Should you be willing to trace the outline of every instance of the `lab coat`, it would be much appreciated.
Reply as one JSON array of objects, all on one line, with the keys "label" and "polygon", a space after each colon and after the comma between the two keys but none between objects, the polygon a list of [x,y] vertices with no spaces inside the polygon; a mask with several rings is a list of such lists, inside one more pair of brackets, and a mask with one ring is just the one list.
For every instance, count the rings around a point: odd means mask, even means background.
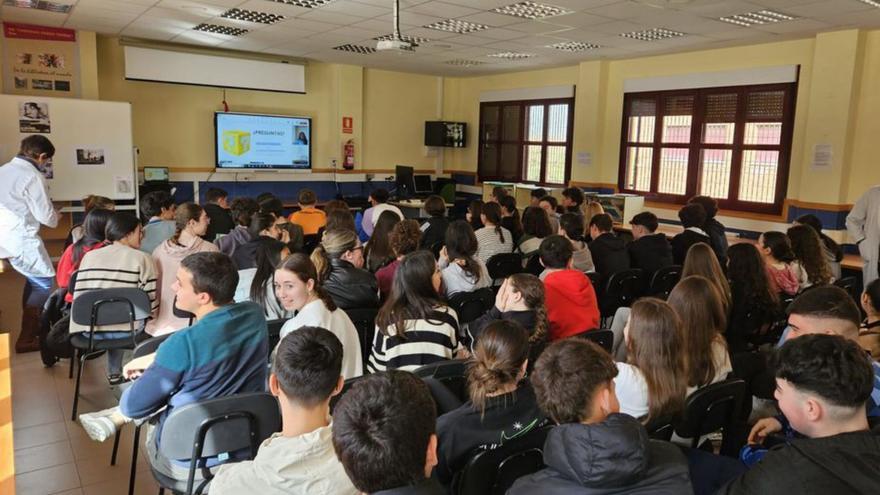
[{"label": "lab coat", "polygon": [[58,223],[58,215],[49,197],[45,180],[41,172],[30,162],[17,156],[9,162],[0,167],[0,233],[0,257],[6,257],[15,270],[24,275],[32,277],[52,277],[55,273],[51,260],[39,235],[40,224],[55,228]]},{"label": "lab coat", "polygon": [[880,261],[880,186],[874,186],[863,194],[856,202],[846,219],[847,231],[854,242],[859,242],[858,246],[860,254],[864,262],[863,271],[863,282],[865,286],[878,277],[878,261]]}]

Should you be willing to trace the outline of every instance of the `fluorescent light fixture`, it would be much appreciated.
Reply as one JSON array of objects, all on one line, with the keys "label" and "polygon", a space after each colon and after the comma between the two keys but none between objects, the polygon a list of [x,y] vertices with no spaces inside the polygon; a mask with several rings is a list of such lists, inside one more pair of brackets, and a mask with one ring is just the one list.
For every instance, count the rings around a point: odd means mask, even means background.
[{"label": "fluorescent light fixture", "polygon": [[69,13],[73,6],[73,4],[65,4],[42,0],[4,0],[2,5],[13,7],[22,8],[26,8],[45,11],[55,13]]},{"label": "fluorescent light fixture", "polygon": [[221,14],[221,17],[229,19],[237,20],[270,25],[279,22],[285,18],[284,16],[275,14],[235,8],[233,8]]},{"label": "fluorescent light fixture", "polygon": [[343,45],[337,46],[332,49],[346,52],[362,54],[371,54],[376,52],[376,48],[366,46],[350,44]]},{"label": "fluorescent light fixture", "polygon": [[746,27],[750,27],[755,25],[759,25],[775,23],[796,19],[796,17],[771,10],[762,10],[741,14],[737,14],[718,18],[721,21]]},{"label": "fluorescent light fixture", "polygon": [[465,34],[484,30],[490,27],[482,24],[473,23],[456,19],[447,19],[429,25],[423,26],[425,28],[461,34]]},{"label": "fluorescent light fixture", "polygon": [[[414,47],[418,46],[421,44],[430,42],[430,39],[424,38],[422,37],[405,35],[401,34],[398,38],[400,40],[408,43]],[[386,41],[395,39],[394,34],[388,34],[380,36],[372,38],[377,41]]]},{"label": "fluorescent light fixture", "polygon": [[601,48],[601,45],[591,43],[575,42],[569,41],[567,42],[563,42],[557,43],[550,45],[546,45],[547,48],[552,48],[563,51],[572,52],[578,52],[596,49]]},{"label": "fluorescent light fixture", "polygon": [[301,7],[308,8],[317,8],[329,4],[335,0],[268,0],[268,1]]},{"label": "fluorescent light fixture", "polygon": [[512,52],[500,52],[498,53],[490,54],[486,57],[498,58],[510,60],[518,60],[530,58],[536,56],[530,53]]},{"label": "fluorescent light fixture", "polygon": [[240,36],[249,32],[247,29],[206,23],[202,23],[192,28],[195,30],[214,34],[218,34],[232,36]]},{"label": "fluorescent light fixture", "polygon": [[574,12],[558,6],[542,4],[530,1],[526,1],[493,9],[491,12],[529,19],[539,19],[568,14]]},{"label": "fluorescent light fixture", "polygon": [[455,59],[449,60],[444,62],[445,64],[455,66],[467,68],[481,65],[485,65],[487,62],[473,60],[461,59]]},{"label": "fluorescent light fixture", "polygon": [[653,28],[642,31],[637,31],[625,33],[621,33],[620,36],[643,41],[657,41],[671,38],[684,36],[684,33],[664,28]]}]

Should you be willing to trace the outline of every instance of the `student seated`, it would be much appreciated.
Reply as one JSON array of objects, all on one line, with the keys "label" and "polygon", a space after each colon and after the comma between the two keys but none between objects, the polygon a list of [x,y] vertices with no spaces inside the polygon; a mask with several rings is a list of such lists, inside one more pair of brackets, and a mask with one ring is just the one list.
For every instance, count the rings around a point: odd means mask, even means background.
[{"label": "student seated", "polygon": [[529,206],[540,207],[540,200],[544,197],[548,195],[548,192],[543,188],[535,188],[530,191],[530,202]]},{"label": "student seated", "polygon": [[548,339],[552,341],[568,337],[589,330],[599,328],[599,312],[596,294],[590,280],[583,272],[572,269],[572,245],[564,236],[555,235],[545,238],[540,247],[540,260],[545,269],[541,276],[544,283],[547,313],[550,324]]},{"label": "student seated", "polygon": [[366,376],[352,385],[351,389],[342,396],[334,411],[332,434],[334,449],[350,480],[361,493],[379,495],[441,495],[446,492],[430,475],[437,463],[436,408],[428,387],[422,380],[411,373],[400,371],[389,371]]},{"label": "student seated", "polygon": [[294,316],[293,312],[285,310],[275,293],[274,285],[274,275],[276,268],[290,253],[287,245],[280,241],[261,243],[255,252],[256,268],[238,270],[239,280],[235,295],[235,302],[251,301],[262,307],[267,320],[288,319]]},{"label": "student seated", "polygon": [[807,214],[799,217],[795,220],[794,225],[805,225],[810,227],[819,235],[822,242],[823,255],[828,263],[833,277],[838,281],[842,276],[841,265],[844,255],[843,250],[839,244],[822,232],[822,221],[815,215],[811,214]]},{"label": "student seated", "polygon": [[486,328],[495,321],[502,320],[518,323],[528,331],[530,348],[529,357],[530,366],[533,366],[537,358],[546,346],[549,323],[545,304],[544,287],[543,283],[534,275],[525,273],[519,273],[508,277],[502,284],[496,296],[495,304],[486,314],[467,324],[467,336],[472,351]]},{"label": "student seated", "polygon": [[560,215],[558,212],[558,201],[554,196],[546,195],[540,199],[538,205],[547,212],[551,225],[551,229],[554,231],[558,231],[559,227],[559,219]]},{"label": "student seated", "polygon": [[466,221],[459,220],[451,223],[446,232],[445,245],[441,250],[438,262],[441,272],[444,294],[448,297],[460,292],[470,292],[490,286],[492,282],[489,276],[485,263],[476,256],[478,245],[476,237],[472,228]]},{"label": "student seated", "polygon": [[742,352],[750,349],[749,341],[753,335],[776,320],[781,310],[779,296],[769,277],[763,258],[755,245],[748,243],[739,243],[731,246],[728,250],[727,276],[731,290],[731,308],[728,327],[725,336],[731,353]]},{"label": "student seated", "polygon": [[711,282],[713,286],[717,291],[720,296],[725,318],[729,313],[732,302],[730,286],[727,278],[718,261],[717,257],[708,244],[702,243],[697,243],[690,247],[686,256],[682,269],[681,279],[695,275],[704,277]]},{"label": "student seated", "polygon": [[215,242],[220,252],[229,256],[233,256],[236,249],[240,246],[251,240],[251,235],[249,229],[252,217],[260,210],[259,204],[254,199],[245,197],[241,197],[234,199],[231,205],[231,213],[237,225],[228,234],[216,239]]},{"label": "student seated", "polygon": [[381,214],[385,211],[390,211],[397,215],[398,219],[403,219],[404,215],[398,207],[387,203],[389,199],[389,194],[387,190],[380,188],[372,191],[369,196],[369,200],[371,207],[364,211],[361,226],[367,237],[372,237],[374,229]]},{"label": "student seated", "polygon": [[303,188],[299,191],[298,200],[300,210],[293,213],[289,216],[289,221],[302,227],[304,235],[310,235],[317,234],[320,228],[324,226],[326,222],[326,214],[322,211],[316,208],[317,200],[317,196],[312,190]]},{"label": "student seated", "polygon": [[[788,419],[792,428],[807,437],[771,450],[747,472],[721,489],[719,494],[753,494],[786,493],[820,494],[843,493],[877,493],[879,484],[876,466],[880,463],[880,432],[869,430],[864,403],[870,399],[876,379],[869,359],[861,348],[850,340],[836,335],[806,335],[786,342],[775,355],[776,398],[780,409]],[[778,428],[766,427],[770,419],[757,423],[750,436],[750,443],[759,443]]]},{"label": "student seated", "polygon": [[482,218],[483,201],[479,200],[474,200],[469,203],[466,214],[466,220],[472,227],[475,232],[483,227]]},{"label": "student seated", "polygon": [[[183,481],[187,479],[190,459],[169,459],[159,454],[158,444],[164,422],[175,409],[194,402],[244,393],[264,391],[267,378],[266,358],[268,354],[267,326],[261,309],[253,303],[232,303],[237,280],[237,271],[228,257],[219,252],[200,252],[188,256],[181,263],[174,286],[178,308],[196,314],[196,322],[190,327],[175,332],[160,345],[151,364],[130,362],[126,371],[129,378],[136,378],[122,395],[119,407],[80,416],[79,420],[91,438],[102,441],[113,435],[117,429],[132,419],[148,418],[158,413],[156,421],[147,423],[145,445],[147,458],[152,468],[166,476]],[[229,453],[232,459],[241,458],[239,452]],[[202,479],[201,471],[196,471],[196,479]],[[216,463],[217,459],[210,459],[208,465]]]},{"label": "student seated", "polygon": [[218,234],[222,235],[226,235],[235,227],[235,223],[229,210],[228,199],[228,192],[223,189],[215,187],[210,187],[205,194],[205,204],[202,205],[210,220],[208,227],[203,237],[206,241],[214,242]]},{"label": "student seated", "polygon": [[374,274],[380,269],[394,261],[395,257],[390,244],[390,235],[394,228],[403,219],[395,213],[391,211],[383,211],[378,217],[375,223],[372,235],[365,245],[363,250],[364,264],[365,269]]},{"label": "student seated", "polygon": [[660,269],[674,264],[671,246],[665,234],[656,232],[659,225],[658,218],[652,212],[642,212],[635,215],[630,221],[633,240],[627,247],[632,268],[638,268],[643,270],[649,282],[652,275]]},{"label": "student seated", "polygon": [[363,269],[364,263],[363,247],[355,232],[348,230],[324,231],[321,242],[310,257],[317,269],[320,282],[340,309],[374,308],[379,306],[378,284],[374,275]]},{"label": "student seated", "polygon": [[703,230],[706,220],[706,212],[702,205],[698,203],[691,203],[684,206],[679,210],[678,215],[684,230],[683,232],[674,236],[671,242],[674,262],[678,265],[683,265],[688,251],[692,245],[702,242],[710,246],[711,239],[706,231]]},{"label": "student seated", "polygon": [[376,276],[381,296],[384,300],[390,293],[395,271],[404,256],[419,249],[421,238],[421,232],[420,227],[417,221],[412,219],[407,219],[397,223],[392,230],[389,236],[389,242],[391,250],[395,257],[393,261],[377,271]]},{"label": "student seated", "polygon": [[859,342],[862,347],[871,354],[872,358],[876,360],[880,357],[880,308],[880,279],[876,279],[868,284],[863,293],[860,300],[862,308],[867,316],[859,328]]},{"label": "student seated", "polygon": [[706,214],[706,219],[701,228],[710,238],[710,245],[719,261],[722,265],[726,264],[727,259],[728,243],[724,225],[719,222],[716,218],[718,211],[718,204],[716,199],[709,196],[701,196],[693,196],[688,201],[689,204],[700,204],[703,208]]},{"label": "student seated", "polygon": [[324,231],[328,230],[345,229],[357,232],[354,216],[350,213],[352,212],[346,208],[345,210],[339,209],[335,209],[327,213],[327,222],[325,226]]},{"label": "student seated", "polygon": [[523,234],[523,228],[519,212],[516,205],[516,198],[511,195],[507,195],[499,199],[498,203],[501,207],[501,226],[511,232],[515,244],[518,243]]},{"label": "student seated", "polygon": [[607,282],[613,274],[630,269],[630,261],[624,241],[613,233],[613,223],[610,215],[604,213],[593,216],[589,222],[589,232],[592,240],[589,245],[596,271],[600,276],[603,284]]},{"label": "student seated", "polygon": [[231,257],[233,262],[239,270],[244,270],[256,267],[256,252],[261,245],[265,243],[276,243],[281,242],[281,232],[276,224],[276,218],[270,213],[259,212],[253,215],[249,229],[251,239],[237,248]]},{"label": "student seated", "polygon": [[188,320],[174,316],[173,310],[175,294],[172,285],[176,282],[174,278],[182,260],[191,254],[199,252],[214,252],[219,251],[216,246],[202,238],[208,227],[210,220],[203,208],[193,203],[185,203],[176,208],[175,219],[175,233],[171,238],[161,243],[152,253],[157,269],[157,285],[159,308],[157,317],[147,322],[146,332],[154,336],[164,335],[188,326]]},{"label": "student seated", "polygon": [[389,369],[414,370],[421,366],[453,358],[459,347],[458,338],[458,318],[455,312],[440,300],[441,274],[433,255],[426,251],[417,251],[404,257],[396,271],[390,295],[378,313],[376,320],[376,331],[367,369],[371,372],[383,371]]},{"label": "student seated", "polygon": [[493,255],[504,253],[512,253],[515,245],[512,233],[506,228],[502,227],[502,216],[501,207],[496,203],[491,202],[482,205],[481,222],[484,226],[475,231],[478,246],[476,257],[486,264]]},{"label": "student seated", "polygon": [[561,205],[565,212],[578,214],[579,215],[583,215],[582,208],[585,198],[583,191],[579,188],[575,187],[567,187],[562,192],[563,199]]},{"label": "student seated", "polygon": [[260,212],[271,214],[275,219],[275,225],[279,232],[278,240],[285,243],[291,252],[298,252],[302,251],[304,243],[304,236],[302,227],[300,225],[290,222],[284,212],[283,202],[273,194],[269,193],[264,193],[259,195],[257,200],[260,206]]},{"label": "student seated", "polygon": [[787,236],[780,232],[771,231],[763,233],[759,238],[757,245],[764,260],[768,275],[776,292],[792,296],[797,294],[800,289],[800,283],[798,275],[800,267],[796,262]]},{"label": "student seated", "polygon": [[[151,303],[151,311],[154,316],[160,304],[156,294],[157,282],[157,270],[153,258],[139,249],[142,236],[142,227],[137,218],[126,212],[114,212],[108,221],[106,228],[106,247],[93,250],[85,254],[80,263],[73,298],[74,303],[79,296],[92,289],[139,288],[146,292]],[[125,351],[121,349],[107,350],[108,372],[108,380],[112,386],[122,383],[122,361]],[[130,326],[126,324],[100,326],[95,329],[94,340],[125,338],[130,335]],[[76,323],[70,320],[69,334],[89,333],[89,326]],[[137,340],[148,336],[139,331]]]},{"label": "student seated", "polygon": [[357,330],[346,313],[337,307],[333,300],[322,287],[318,280],[316,267],[305,254],[297,253],[284,259],[275,272],[274,281],[276,294],[285,310],[292,312],[296,312],[296,316],[288,320],[281,329],[280,336],[282,340],[289,334],[302,327],[315,326],[328,329],[337,337],[344,347],[342,374],[345,379],[357,377],[363,374],[363,368],[361,348]]},{"label": "student seated", "polygon": [[668,443],[649,439],[646,431],[636,418],[618,412],[620,408],[615,392],[615,377],[618,372],[609,355],[595,344],[581,339],[568,339],[550,345],[539,359],[531,379],[541,409],[558,425],[551,430],[544,445],[543,456],[546,468],[533,474],[520,478],[507,493],[511,495],[558,495],[630,493],[643,493],[676,495],[693,493],[687,462],[678,447]]},{"label": "student seated", "polygon": [[433,249],[434,246],[443,243],[445,239],[446,231],[451,221],[446,216],[446,205],[444,199],[437,195],[431,195],[425,199],[423,208],[429,217],[421,226],[422,236],[421,245],[427,249]]},{"label": "student seated", "polygon": [[[74,243],[65,249],[58,263],[56,271],[56,285],[60,288],[68,288],[72,274],[78,270],[83,257],[90,251],[104,247],[106,235],[106,226],[114,211],[96,208],[87,213],[83,222],[81,235]],[[65,295],[65,301],[70,304],[73,300],[73,294],[68,291]]]},{"label": "student seated", "polygon": [[791,244],[792,252],[798,264],[798,274],[799,290],[803,290],[816,285],[828,284],[834,281],[830,267],[824,255],[822,241],[813,229],[804,225],[788,228],[787,235]]},{"label": "student seated", "polygon": [[523,212],[522,223],[523,234],[519,239],[518,247],[524,258],[528,258],[537,253],[540,246],[541,241],[548,236],[557,233],[551,229],[551,225],[548,217],[545,211],[539,207],[528,206]]},{"label": "student seated", "polygon": [[548,421],[538,406],[532,388],[524,379],[528,365],[529,339],[527,330],[514,321],[497,321],[490,324],[482,333],[469,362],[468,375],[468,388],[470,401],[458,408],[439,417],[437,421],[438,451],[438,464],[434,474],[443,485],[449,485],[452,481],[454,474],[464,468],[475,452],[494,449],[511,439],[546,425]]},{"label": "student seated", "polygon": [[493,203],[500,204],[501,199],[509,195],[509,191],[503,186],[495,186],[492,190],[488,202]]},{"label": "student seated", "polygon": [[263,442],[254,460],[223,465],[210,483],[210,494],[215,495],[237,495],[244,494],[279,495],[295,493],[309,495],[358,494],[333,451],[329,402],[342,390],[343,379],[340,375],[343,358],[343,347],[337,338],[326,329],[317,327],[301,327],[280,342],[273,361],[268,390],[278,399],[282,417],[282,430]]},{"label": "student seated", "polygon": [[[95,195],[87,195],[82,201],[82,205],[84,209],[84,216],[88,216],[89,213],[94,210],[106,210],[111,212],[115,211],[115,202],[111,199],[103,196]],[[64,245],[65,249],[79,240],[85,235],[85,222],[72,226]]]},{"label": "student seated", "polygon": [[175,204],[171,195],[165,191],[154,191],[141,198],[141,212],[144,218],[149,219],[143,228],[143,237],[140,250],[148,254],[152,254],[153,250],[160,244],[171,237],[175,231]]},{"label": "student seated", "polygon": [[559,225],[558,234],[563,236],[571,242],[573,251],[572,262],[572,268],[579,271],[586,272],[590,272],[595,271],[592,255],[587,242],[584,239],[584,226],[583,217],[572,213],[566,213],[559,217]]}]

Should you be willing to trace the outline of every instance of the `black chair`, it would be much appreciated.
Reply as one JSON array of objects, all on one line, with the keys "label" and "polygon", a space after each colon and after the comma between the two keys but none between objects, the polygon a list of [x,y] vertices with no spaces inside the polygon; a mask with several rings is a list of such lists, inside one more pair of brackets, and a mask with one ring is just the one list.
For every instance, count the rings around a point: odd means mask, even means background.
[{"label": "black chair", "polygon": [[280,333],[282,328],[284,324],[288,320],[282,319],[276,319],[267,321],[268,338],[269,346],[269,356],[271,356],[280,340]]},{"label": "black chair", "polygon": [[486,264],[490,278],[495,282],[505,279],[509,276],[523,271],[522,258],[521,254],[517,253],[500,253],[489,258]]},{"label": "black chair", "polygon": [[594,271],[592,272],[585,272],[585,274],[589,278],[592,285],[598,297],[600,294],[602,289],[601,278],[600,274]]},{"label": "black chair", "polygon": [[649,294],[655,297],[666,299],[680,279],[682,272],[682,267],[678,265],[673,265],[661,268],[652,275],[648,291]]},{"label": "black chair", "polygon": [[433,254],[435,258],[435,259],[439,259],[441,250],[445,246],[444,242],[440,241],[438,241],[428,247]]},{"label": "black chair", "polygon": [[684,438],[691,438],[691,448],[697,448],[700,436],[720,430],[724,430],[736,423],[742,414],[742,402],[746,399],[747,389],[746,383],[742,380],[734,379],[709,385],[692,393],[687,399],[681,418],[675,422],[675,433]]},{"label": "black chair", "polygon": [[[138,288],[128,287],[124,288],[98,289],[81,292],[73,302],[70,316],[71,322],[89,327],[88,333],[73,334],[70,339],[70,343],[77,351],[76,359],[79,363],[76,380],[72,410],[71,420],[75,421],[77,416],[79,392],[85,361],[108,350],[134,349],[138,345],[136,323],[145,321],[151,315],[151,302],[147,293]],[[119,325],[127,324],[129,328],[125,337],[112,339],[94,339],[96,328],[105,325]]]},{"label": "black chair", "polygon": [[582,338],[594,342],[611,355],[613,349],[614,333],[610,330],[591,329],[573,336],[575,337]]},{"label": "black chair", "polygon": [[339,394],[331,398],[330,404],[330,409],[331,415],[338,402],[345,393],[351,388],[353,384],[367,375],[362,375],[362,376],[351,378],[344,381],[343,387]]},{"label": "black chair", "polygon": [[468,398],[467,377],[466,379],[467,367],[465,360],[446,360],[422,366],[415,370],[413,373],[422,378],[433,378],[445,385],[461,402],[466,402]]},{"label": "black chair", "polygon": [[552,427],[546,426],[534,430],[522,436],[506,442],[496,449],[479,451],[455,477],[452,484],[454,495],[504,495],[518,478],[537,472],[544,468],[543,451],[545,440]]},{"label": "black chair", "polygon": [[[670,417],[664,417],[652,419],[645,424],[648,435],[652,439],[666,441],[670,441],[674,432],[674,418]],[[640,417],[640,421],[644,422],[647,417]]]},{"label": "black chair", "polygon": [[[153,475],[160,487],[160,495],[167,489],[187,495],[202,493],[213,476],[207,468],[197,466],[202,459],[250,448],[249,460],[254,458],[261,442],[281,429],[281,416],[276,398],[266,392],[256,392],[206,400],[184,405],[172,412],[164,421],[158,448],[158,454],[170,459],[190,459],[188,479],[184,482],[166,476],[151,467]],[[196,469],[200,469],[204,479],[196,487],[195,478]]]},{"label": "black chair", "polygon": [[530,256],[527,261],[524,270],[525,273],[529,273],[538,276],[544,271],[544,267],[540,259],[540,255],[536,253]]},{"label": "black chair", "polygon": [[192,326],[195,319],[195,314],[188,311],[183,310],[178,307],[176,303],[177,300],[175,296],[173,303],[172,311],[174,316],[178,318],[187,319],[188,321],[188,326]]},{"label": "black chair", "polygon": [[843,277],[840,279],[835,281],[834,284],[835,285],[846,290],[857,304],[858,306],[861,296],[858,285],[858,281],[857,277],[850,276],[848,277]]},{"label": "black chair", "polygon": [[452,295],[449,299],[449,306],[458,314],[458,321],[460,326],[473,321],[483,315],[491,309],[495,302],[495,296],[492,290],[488,288],[484,288],[469,292],[459,292]]},{"label": "black chair", "polygon": [[643,295],[645,288],[643,269],[630,269],[613,274],[609,279],[601,298],[599,299],[600,303],[600,312],[603,318],[612,317],[618,308],[623,307],[630,307],[634,301]]},{"label": "black chair", "polygon": [[303,236],[303,252],[309,256],[319,244],[321,240],[321,236],[318,234],[309,234]]},{"label": "black chair", "polygon": [[453,411],[463,404],[462,400],[453,393],[449,388],[436,378],[422,378],[428,387],[437,409],[437,416]]},{"label": "black chair", "polygon": [[344,310],[354,325],[357,330],[360,342],[362,358],[362,362],[365,370],[370,355],[376,330],[375,326],[375,322],[378,312],[378,308],[357,308],[353,309]]}]

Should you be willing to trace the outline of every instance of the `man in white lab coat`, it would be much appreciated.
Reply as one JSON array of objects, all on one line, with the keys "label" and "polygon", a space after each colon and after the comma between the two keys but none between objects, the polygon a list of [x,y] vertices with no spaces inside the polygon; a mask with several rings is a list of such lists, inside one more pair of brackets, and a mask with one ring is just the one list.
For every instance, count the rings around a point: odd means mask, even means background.
[{"label": "man in white lab coat", "polygon": [[21,331],[15,345],[16,352],[31,352],[39,349],[38,330],[42,307],[52,288],[55,271],[44,245],[38,234],[41,224],[51,227],[57,226],[58,214],[50,200],[42,169],[50,163],[55,151],[53,144],[44,135],[33,135],[23,139],[18,155],[0,168],[0,257],[7,259],[14,269],[23,275],[26,280],[23,297],[23,309]]},{"label": "man in white lab coat", "polygon": [[878,278],[878,262],[880,262],[880,186],[874,186],[864,193],[857,201],[846,219],[846,224],[849,235],[857,244],[861,256],[864,262],[863,271],[863,285],[867,286],[871,281]]}]

